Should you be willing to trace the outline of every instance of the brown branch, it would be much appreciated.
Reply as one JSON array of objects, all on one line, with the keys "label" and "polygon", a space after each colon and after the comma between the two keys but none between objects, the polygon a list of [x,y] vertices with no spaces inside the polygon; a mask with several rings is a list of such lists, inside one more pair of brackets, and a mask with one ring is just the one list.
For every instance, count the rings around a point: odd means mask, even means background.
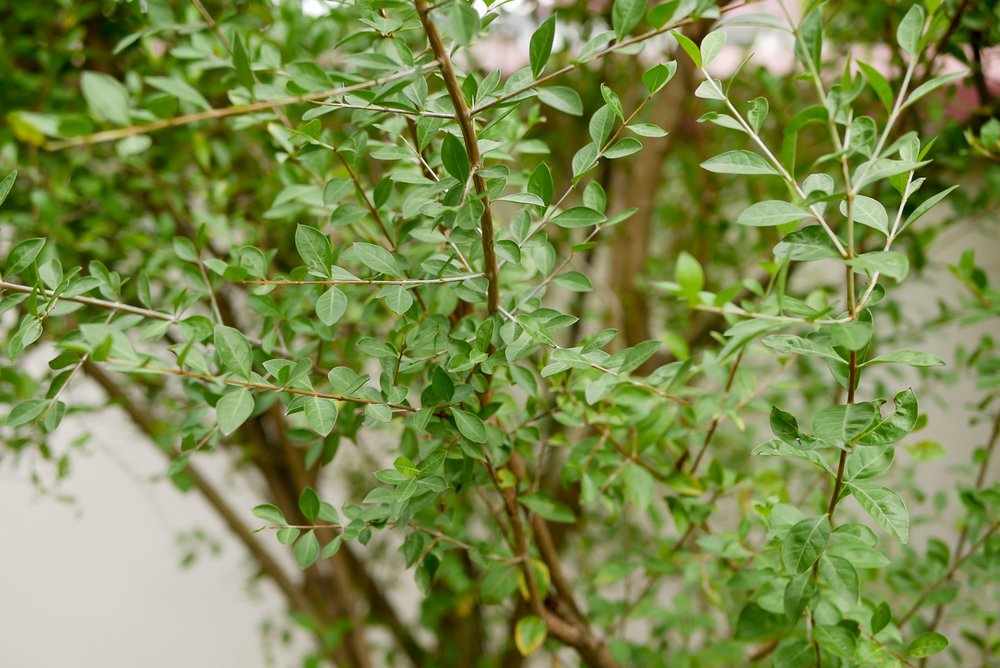
[{"label": "brown branch", "polygon": [[45,150],[56,151],[71,147],[96,144],[149,133],[202,121],[277,109],[285,106],[335,97],[385,84],[414,75],[437,66],[436,60],[411,69],[384,77],[342,87],[302,95],[262,101],[222,108],[213,109],[157,121],[49,142],[44,145]]},{"label": "brown branch", "polygon": [[479,173],[483,166],[471,113],[460,85],[453,69],[450,57],[437,28],[429,14],[429,6],[426,0],[415,0],[415,6],[433,52],[437,60],[444,82],[453,105],[471,167],[473,183],[478,197],[483,201],[484,209],[481,219],[482,246],[484,258],[484,272],[488,281],[488,309],[490,314],[496,313],[499,308],[498,266],[494,246],[494,228],[489,198],[485,180]]}]

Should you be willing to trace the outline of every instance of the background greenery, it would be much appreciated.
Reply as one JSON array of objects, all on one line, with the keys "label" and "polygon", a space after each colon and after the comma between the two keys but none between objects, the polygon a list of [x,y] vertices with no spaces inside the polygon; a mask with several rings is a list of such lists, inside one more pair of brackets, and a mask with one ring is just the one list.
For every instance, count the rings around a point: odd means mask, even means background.
[{"label": "background greenery", "polygon": [[[4,362],[0,374],[4,460],[40,455],[30,474],[46,490],[71,473],[74,450],[53,449],[47,439],[69,411],[66,387],[88,375],[165,456],[163,469],[180,491],[203,495],[286,599],[292,620],[316,640],[307,665],[515,666],[527,661],[610,666],[994,665],[997,651],[998,490],[989,460],[998,439],[997,291],[972,247],[949,269],[954,278],[934,305],[898,297],[897,284],[936,275],[940,239],[995,238],[1000,148],[996,92],[985,71],[1000,22],[997,2],[808,3],[804,6],[699,2],[534,5],[388,2],[332,4],[313,16],[295,2],[148,2],[17,3],[0,9],[3,124],[0,138],[0,233]],[[920,401],[954,402],[951,384],[972,376],[981,392],[972,422],[989,426],[970,463],[947,458],[953,444],[924,440]],[[217,450],[260,491],[257,509],[236,506],[198,464]],[[947,368],[919,348],[935,332],[985,323],[985,334],[955,351]],[[944,462],[960,465],[961,484],[932,497],[920,482]],[[766,35],[781,36],[784,56],[735,64]],[[385,572],[411,571],[421,597],[386,586]],[[291,572],[274,549],[291,551],[302,572]]]}]

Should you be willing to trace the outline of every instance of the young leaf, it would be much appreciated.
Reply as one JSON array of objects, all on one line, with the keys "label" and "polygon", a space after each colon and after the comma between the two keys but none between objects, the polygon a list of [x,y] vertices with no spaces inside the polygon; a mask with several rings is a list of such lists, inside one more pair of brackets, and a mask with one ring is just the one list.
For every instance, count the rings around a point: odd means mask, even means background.
[{"label": "young leaf", "polygon": [[781,225],[798,221],[811,216],[810,212],[794,204],[780,200],[768,200],[756,203],[745,209],[737,218],[737,223],[742,225],[763,227]]},{"label": "young leaf", "polygon": [[612,10],[612,26],[615,32],[618,41],[622,41],[627,34],[638,24],[646,10],[647,4],[646,0],[614,0]]},{"label": "young leaf", "polygon": [[537,89],[538,98],[545,104],[558,110],[571,115],[578,116],[583,115],[583,106],[582,101],[578,93],[571,88],[562,86],[554,86],[550,87],[542,88]]},{"label": "young leaf", "polygon": [[533,77],[537,78],[543,70],[550,56],[554,40],[556,24],[556,16],[553,14],[540,25],[531,37],[529,48],[529,55],[532,72]]},{"label": "young leaf", "polygon": [[882,74],[869,65],[860,61],[856,61],[874,91],[879,99],[883,104],[887,112],[891,111],[894,100],[891,86]]},{"label": "young leaf", "polygon": [[778,175],[777,171],[760,155],[746,150],[732,150],[713,157],[701,163],[701,167],[713,173],[754,175]]},{"label": "young leaf", "polygon": [[782,561],[787,569],[796,574],[805,572],[817,561],[825,549],[830,537],[831,529],[828,516],[824,515],[819,517],[809,518],[800,521],[789,530],[782,544]]},{"label": "young leaf", "polygon": [[223,435],[230,435],[249,418],[254,408],[254,399],[249,389],[245,387],[233,387],[226,391],[216,405],[217,419],[218,426]]},{"label": "young leaf", "polygon": [[645,71],[642,76],[642,80],[650,96],[654,95],[662,89],[673,77],[677,69],[677,65],[676,61],[670,61],[666,63],[657,64]]},{"label": "young leaf", "polygon": [[924,26],[925,14],[922,6],[918,3],[914,3],[911,7],[898,26],[896,34],[898,44],[903,50],[911,56],[915,57],[920,49],[920,44]]},{"label": "young leaf", "polygon": [[253,355],[251,346],[241,331],[224,325],[216,325],[214,333],[214,343],[220,363],[226,370],[245,378],[250,376],[252,367]]},{"label": "young leaf", "polygon": [[707,68],[715,57],[721,52],[725,45],[727,35],[725,31],[720,29],[711,32],[703,38],[700,47],[700,51],[702,63],[700,67]]},{"label": "young leaf", "polygon": [[671,33],[675,38],[681,47],[693,61],[696,67],[701,68],[703,63],[699,47],[690,39],[677,30],[672,30]]},{"label": "young leaf", "polygon": [[860,272],[866,272],[870,274],[879,273],[901,282],[909,271],[909,263],[906,256],[894,251],[873,251],[845,261],[847,264]]},{"label": "young leaf", "polygon": [[560,501],[553,499],[549,496],[543,493],[533,493],[522,495],[518,497],[519,502],[530,510],[549,521],[564,523],[574,523],[576,518],[571,508],[566,504]]},{"label": "young leaf", "polygon": [[462,140],[451,134],[446,134],[443,139],[441,153],[442,164],[449,175],[463,183],[467,181],[470,173],[470,165],[469,158]]},{"label": "young leaf", "polygon": [[287,521],[279,508],[271,504],[261,504],[254,507],[252,510],[253,515],[260,519],[273,524],[282,525],[287,524]]},{"label": "young leaf", "polygon": [[307,487],[301,491],[298,503],[299,508],[306,520],[311,523],[315,522],[318,516],[320,508],[320,500],[316,492],[311,487]]},{"label": "young leaf", "polygon": [[343,291],[335,286],[331,286],[328,290],[323,293],[318,299],[315,306],[316,314],[319,319],[324,325],[331,326],[337,323],[342,317],[346,311],[348,304],[347,298]]},{"label": "young leaf", "polygon": [[704,273],[699,261],[686,251],[682,251],[679,255],[675,269],[675,280],[680,287],[680,294],[692,304],[697,302],[699,293],[704,285]]},{"label": "young leaf", "polygon": [[[885,208],[878,200],[862,195],[856,195],[853,205],[853,215],[856,222],[880,231],[884,234],[888,234],[888,215]],[[847,208],[846,201],[841,203],[840,208],[841,215],[847,216]]]},{"label": "young leaf", "polygon": [[2,206],[11,190],[16,180],[18,172],[15,170],[9,173],[0,183],[0,206]]},{"label": "young leaf", "polygon": [[129,110],[130,106],[128,92],[121,83],[109,75],[97,72],[85,71],[81,77],[81,89],[90,109],[98,119],[108,121],[123,126],[130,124]]},{"label": "young leaf", "polygon": [[320,551],[320,546],[317,538],[313,530],[309,530],[299,538],[293,549],[293,554],[296,561],[300,568],[305,569],[310,567],[318,558]]},{"label": "young leaf", "polygon": [[485,424],[477,415],[454,407],[452,411],[458,430],[464,437],[473,442],[478,443],[487,443],[487,432]]},{"label": "young leaf", "polygon": [[321,436],[327,436],[334,429],[338,415],[338,411],[335,401],[328,398],[312,396],[306,396],[304,406],[304,413],[311,429]]},{"label": "young leaf", "polygon": [[176,78],[155,76],[149,76],[145,78],[145,82],[155,88],[182,101],[188,102],[194,106],[206,111],[211,110],[211,106],[201,93],[185,81]]},{"label": "young leaf", "polygon": [[254,79],[249,57],[240,36],[236,35],[233,41],[233,60],[238,79],[243,86],[252,91],[254,83]]},{"label": "young leaf", "polygon": [[862,366],[867,366],[885,364],[901,364],[913,367],[925,367],[940,366],[944,365],[944,361],[932,354],[913,350],[898,350],[874,358],[865,362]]},{"label": "young leaf", "polygon": [[345,252],[346,256],[357,260],[376,273],[399,277],[400,272],[395,259],[391,253],[380,246],[365,242],[356,242]]},{"label": "young leaf", "polygon": [[566,228],[572,228],[587,227],[603,223],[607,218],[599,212],[587,207],[580,206],[569,209],[554,217],[552,221],[555,225]]},{"label": "young leaf", "polygon": [[33,264],[46,243],[46,239],[42,238],[31,238],[20,242],[11,250],[7,258],[5,273],[8,276],[19,275]]},{"label": "young leaf", "polygon": [[893,490],[876,484],[865,482],[856,483],[852,482],[845,485],[846,491],[855,497],[859,503],[878,524],[899,541],[904,544],[908,541],[909,519],[905,504],[900,496]]},{"label": "young leaf", "polygon": [[906,651],[907,656],[917,658],[925,658],[941,652],[949,646],[949,642],[947,638],[939,633],[931,631],[922,634],[913,640],[909,645]]},{"label": "young leaf", "polygon": [[332,263],[332,249],[328,237],[319,230],[310,226],[300,224],[296,226],[295,239],[295,244],[297,252],[311,272],[324,277],[329,277]]},{"label": "young leaf", "polygon": [[547,627],[545,622],[541,618],[534,615],[527,615],[517,621],[514,634],[515,646],[522,655],[526,656],[531,654],[539,648],[545,640],[547,635]]}]

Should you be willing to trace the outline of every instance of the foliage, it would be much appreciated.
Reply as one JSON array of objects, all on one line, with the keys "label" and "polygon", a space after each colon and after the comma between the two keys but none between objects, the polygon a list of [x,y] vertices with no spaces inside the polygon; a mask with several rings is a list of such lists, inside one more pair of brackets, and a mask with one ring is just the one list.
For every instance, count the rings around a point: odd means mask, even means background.
[{"label": "foliage", "polygon": [[[47,441],[73,407],[65,392],[79,376],[89,376],[166,456],[165,471],[179,489],[203,494],[286,598],[295,622],[315,637],[315,665],[513,666],[548,652],[590,666],[899,666],[940,659],[955,664],[996,651],[995,612],[1000,490],[987,473],[1000,428],[995,397],[1000,358],[991,337],[957,356],[957,367],[975,372],[985,397],[976,409],[994,425],[968,481],[955,491],[964,515],[952,548],[936,537],[919,550],[908,545],[921,493],[909,469],[941,448],[914,435],[926,421],[917,396],[945,385],[941,358],[913,347],[906,306],[892,295],[937,260],[926,252],[951,220],[995,212],[989,188],[954,189],[972,173],[997,186],[998,124],[986,102],[966,126],[948,119],[936,144],[928,121],[970,71],[938,75],[934,61],[972,31],[981,47],[997,9],[965,3],[887,3],[870,14],[878,28],[846,35],[838,11],[810,1],[802,19],[734,11],[730,2],[615,0],[603,13],[575,6],[537,17],[517,71],[486,70],[477,63],[512,16],[503,2],[481,9],[461,0],[345,4],[312,18],[295,3],[248,2],[226,8],[152,1],[61,3],[57,12],[25,3],[4,23],[7,127],[0,136],[5,251],[0,296],[6,363],[0,377],[5,457],[38,451],[65,475],[73,452],[55,452]],[[798,70],[782,77],[748,61],[727,73],[722,56],[738,25],[787,34]],[[1000,317],[998,293],[970,250],[952,270],[970,299],[943,309],[926,327]],[[238,470],[263,480],[260,506],[233,507],[198,464],[212,453],[228,453]],[[414,626],[401,587],[381,581],[370,562],[409,569],[421,594]],[[887,23],[896,64],[878,67],[849,52]],[[291,575],[259,531],[260,522],[304,572]],[[43,53],[24,26],[53,36]],[[385,627],[394,642],[375,643],[368,627]],[[26,361],[42,358],[50,369],[42,375]]]}]

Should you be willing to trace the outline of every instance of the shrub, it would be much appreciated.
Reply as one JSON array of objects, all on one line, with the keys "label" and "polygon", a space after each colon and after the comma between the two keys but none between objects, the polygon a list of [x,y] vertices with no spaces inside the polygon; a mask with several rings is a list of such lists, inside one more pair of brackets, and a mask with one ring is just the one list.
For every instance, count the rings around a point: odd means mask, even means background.
[{"label": "shrub", "polygon": [[[512,72],[479,68],[477,57],[510,28],[500,4],[483,10],[465,2],[351,3],[310,18],[292,4],[249,3],[219,14],[194,0],[190,6],[128,3],[101,17],[98,2],[60,8],[74,28],[42,58],[15,40],[15,52],[44,66],[16,69],[2,160],[18,167],[0,186],[16,242],[6,254],[0,304],[9,324],[0,399],[11,408],[2,429],[10,456],[38,450],[65,472],[67,459],[46,444],[67,412],[66,389],[88,375],[168,459],[165,470],[176,486],[205,496],[317,642],[311,661],[344,665],[510,666],[545,651],[589,666],[893,666],[994,651],[998,489],[987,473],[999,421],[958,496],[965,512],[952,549],[934,539],[921,552],[907,546],[919,484],[892,472],[901,444],[918,460],[939,448],[912,435],[926,421],[910,384],[942,387],[941,358],[908,346],[906,304],[892,297],[898,285],[933,259],[924,254],[943,222],[915,224],[950,195],[971,161],[967,148],[950,175],[932,163],[939,152],[924,111],[967,71],[935,76],[934,61],[966,35],[969,2],[872,9],[892,21],[894,64],[879,67],[860,60],[865,32],[847,36],[823,3],[810,3],[803,19],[736,12],[730,3],[618,0],[604,13],[569,6],[533,24],[524,66]],[[735,71],[719,58],[734,25],[789,34],[797,70],[783,78],[745,60]],[[198,464],[212,452],[227,452],[239,471],[263,479],[260,506],[236,508]],[[997,316],[997,293],[970,253],[953,270],[975,298],[936,321]],[[373,565],[410,569],[422,595],[415,629],[403,600]],[[978,368],[986,393],[996,387],[996,354],[986,340],[959,364]],[[982,154],[997,155],[998,125],[970,122],[966,141]],[[992,210],[989,193],[956,199],[965,214]],[[287,574],[268,537],[290,550],[304,574]],[[27,5],[14,10],[17,25],[57,20]],[[49,364],[42,378],[21,361],[37,351]],[[943,142],[965,147],[961,127],[950,121]],[[366,629],[384,626],[393,642],[376,643]],[[824,50],[824,32],[847,40]]]}]

